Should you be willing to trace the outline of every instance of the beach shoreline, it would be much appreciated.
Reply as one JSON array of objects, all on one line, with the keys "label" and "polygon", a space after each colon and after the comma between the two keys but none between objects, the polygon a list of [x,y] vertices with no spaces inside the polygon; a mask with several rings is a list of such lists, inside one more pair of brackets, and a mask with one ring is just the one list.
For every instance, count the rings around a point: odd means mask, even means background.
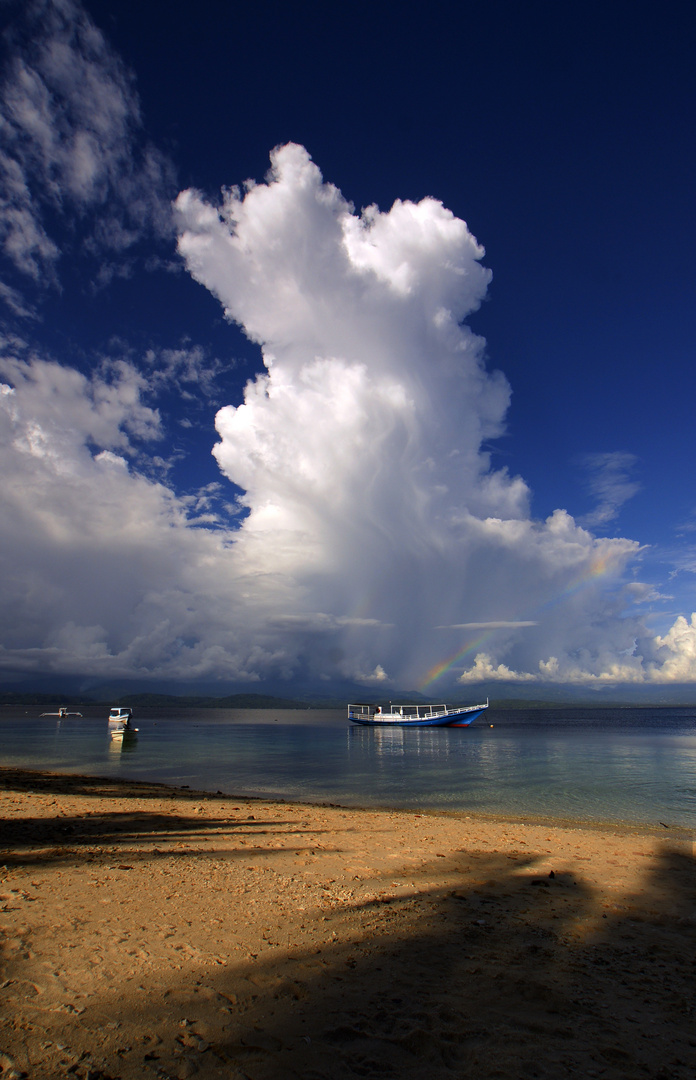
[{"label": "beach shoreline", "polygon": [[566,817],[552,814],[530,813],[522,815],[510,813],[497,814],[473,809],[452,809],[442,806],[409,806],[382,804],[369,805],[361,802],[334,802],[321,799],[300,799],[290,795],[237,793],[172,784],[164,781],[124,778],[106,774],[64,771],[0,765],[0,792],[9,777],[21,788],[30,789],[48,783],[52,791],[70,792],[74,785],[100,785],[112,787],[115,791],[142,793],[148,789],[154,795],[204,799],[224,799],[237,802],[275,804],[280,806],[335,809],[359,813],[381,812],[409,816],[454,818],[504,825],[554,826],[567,829],[586,829],[591,831],[642,834],[673,839],[679,842],[691,843],[696,836],[696,829],[686,824],[663,823],[656,818],[654,823],[628,819],[605,819]]},{"label": "beach shoreline", "polygon": [[440,810],[406,811],[232,796],[119,779],[0,768],[2,945],[0,1059],[4,1072],[43,1080],[66,1074],[89,1080],[150,1077],[303,1078],[517,1076],[689,1077],[696,1067],[693,1004],[696,873],[693,836],[688,830],[619,823],[525,821]]}]

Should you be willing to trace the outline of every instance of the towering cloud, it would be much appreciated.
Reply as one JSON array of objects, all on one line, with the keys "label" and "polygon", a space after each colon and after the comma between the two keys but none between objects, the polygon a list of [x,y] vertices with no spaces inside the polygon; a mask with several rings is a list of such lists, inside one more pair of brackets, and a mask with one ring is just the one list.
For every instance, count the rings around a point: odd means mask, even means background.
[{"label": "towering cloud", "polygon": [[274,151],[267,183],[229,191],[218,208],[191,190],[178,196],[179,247],[191,273],[219,298],[226,312],[262,349],[266,372],[247,385],[243,404],[220,410],[216,424],[220,440],[214,451],[223,472],[246,492],[241,499],[248,512],[235,545],[234,560],[264,600],[257,613],[302,643],[301,649],[324,664],[325,650],[315,644],[331,621],[339,669],[355,678],[383,672],[401,682],[423,681],[451,657],[460,668],[481,630],[461,630],[464,622],[485,627],[482,635],[524,671],[558,675],[572,667],[598,676],[610,656],[632,652],[638,625],[617,617],[623,606],[620,578],[639,545],[626,539],[596,539],[560,510],[543,524],[529,519],[528,489],[522,480],[494,467],[483,445],[501,432],[510,392],[503,375],[485,370],[482,343],[462,322],[482,301],[491,275],[481,264],[483,251],[465,225],[434,199],[395,203],[387,214],[372,205],[358,214],[335,187],[325,182],[304,148],[289,144]]}]

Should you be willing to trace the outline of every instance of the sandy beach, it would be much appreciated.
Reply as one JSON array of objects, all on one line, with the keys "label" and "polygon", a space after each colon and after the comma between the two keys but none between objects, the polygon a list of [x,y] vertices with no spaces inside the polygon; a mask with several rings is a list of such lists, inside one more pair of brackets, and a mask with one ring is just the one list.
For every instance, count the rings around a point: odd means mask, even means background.
[{"label": "sandy beach", "polygon": [[455,814],[419,814],[238,799],[152,785],[4,769],[0,771],[0,886],[2,942],[0,1076],[37,1079],[226,1078],[230,1080],[394,1078],[692,1078],[696,1070],[696,866],[692,836],[674,830],[509,821]]}]

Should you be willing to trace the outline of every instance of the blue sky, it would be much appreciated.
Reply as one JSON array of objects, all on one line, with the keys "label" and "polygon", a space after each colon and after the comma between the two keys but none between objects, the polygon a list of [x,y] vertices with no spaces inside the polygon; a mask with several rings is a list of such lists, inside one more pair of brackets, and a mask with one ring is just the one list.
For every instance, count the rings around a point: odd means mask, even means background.
[{"label": "blue sky", "polygon": [[41,677],[259,689],[350,681],[383,691],[396,686],[472,694],[479,683],[654,687],[696,681],[693,454],[694,224],[694,15],[691,5],[514,3],[405,5],[171,4],[3,3],[0,239],[2,620],[0,666],[5,684]]}]

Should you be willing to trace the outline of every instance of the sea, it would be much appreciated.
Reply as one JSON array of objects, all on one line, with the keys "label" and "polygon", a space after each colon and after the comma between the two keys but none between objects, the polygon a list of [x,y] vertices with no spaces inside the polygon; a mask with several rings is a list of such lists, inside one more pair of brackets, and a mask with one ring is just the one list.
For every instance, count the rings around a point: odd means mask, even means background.
[{"label": "sea", "polygon": [[81,718],[40,717],[38,707],[0,707],[0,765],[160,783],[209,792],[280,800],[360,807],[491,815],[519,820],[630,824],[696,830],[696,708],[630,708],[490,709],[468,728],[372,729],[349,724],[345,710],[284,710],[143,708],[134,714],[135,731],[116,741],[110,737],[105,706],[80,706]]}]

